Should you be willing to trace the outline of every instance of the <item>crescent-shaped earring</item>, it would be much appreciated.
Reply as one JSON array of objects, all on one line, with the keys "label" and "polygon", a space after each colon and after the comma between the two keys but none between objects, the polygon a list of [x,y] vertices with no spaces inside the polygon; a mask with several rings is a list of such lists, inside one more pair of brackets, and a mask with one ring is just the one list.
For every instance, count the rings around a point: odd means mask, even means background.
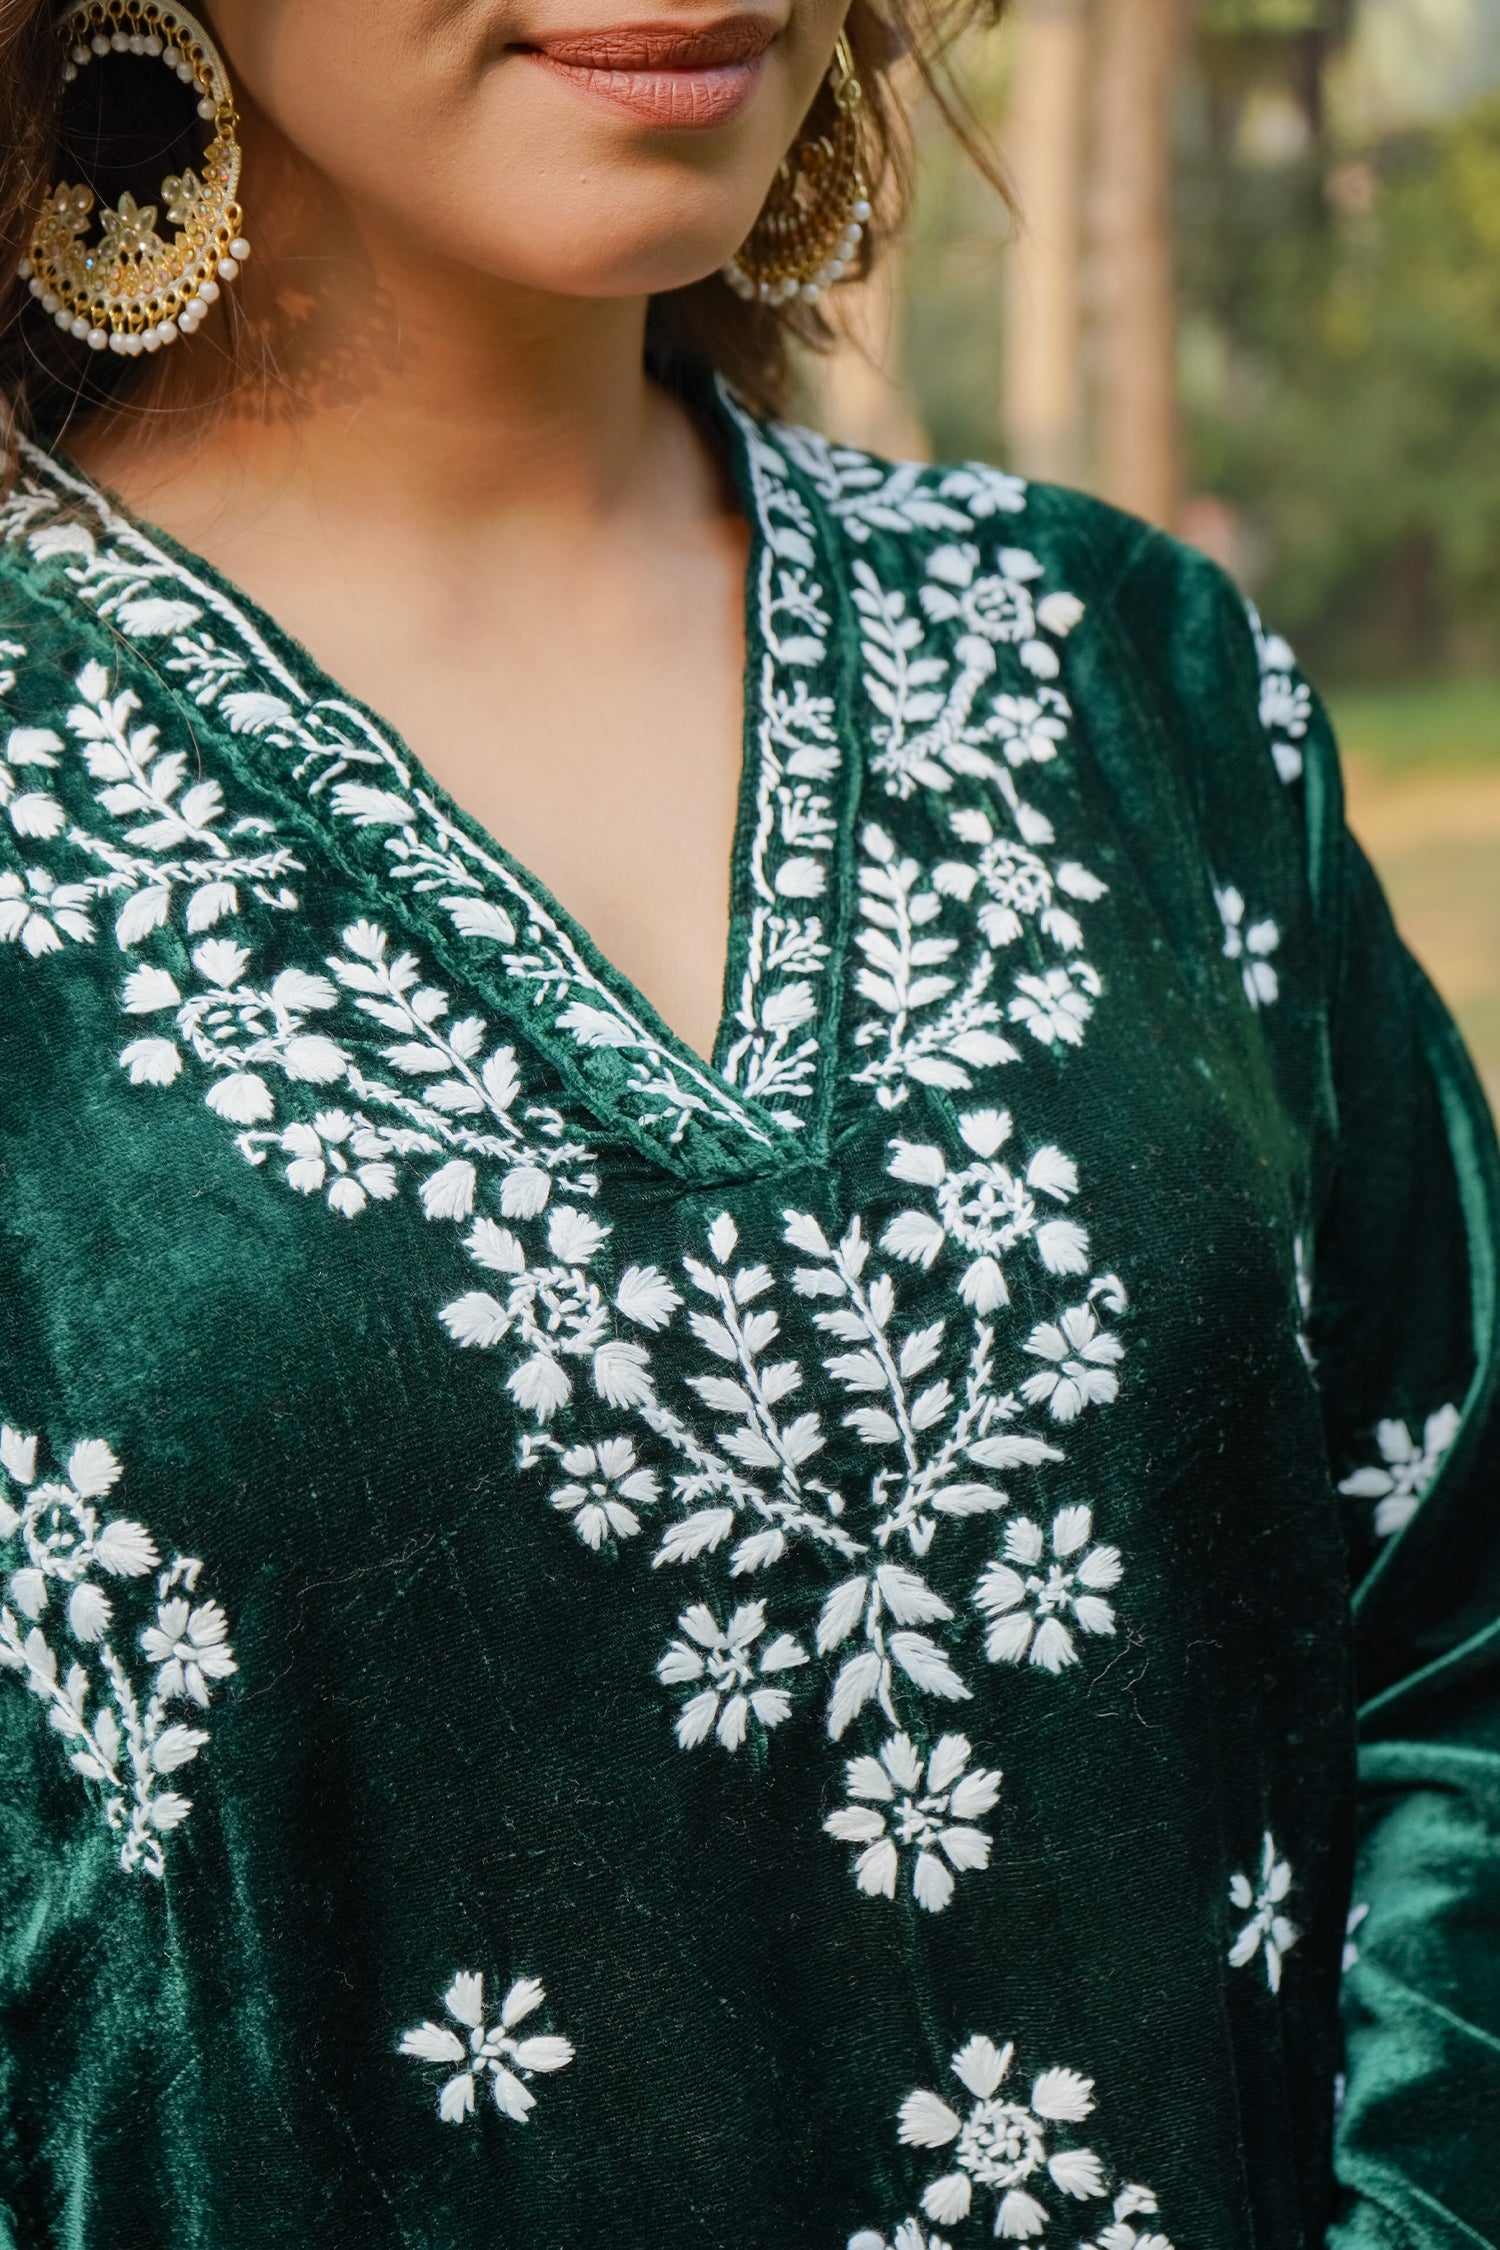
[{"label": "crescent-shaped earring", "polygon": [[[156,58],[198,95],[198,116],[215,130],[196,168],[161,180],[156,200],[139,203],[127,191],[114,208],[100,208],[98,240],[92,236],[95,193],[86,184],[58,183],[44,201],[20,274],[43,311],[81,343],[130,356],[155,352],[194,332],[250,253],[238,200],[241,164],[237,114],[222,57],[206,29],[174,0],[80,0],[57,18],[62,79],[69,83],[101,58],[113,55]],[[157,230],[163,209],[172,237]]]},{"label": "crescent-shaped earring", "polygon": [[851,275],[871,212],[859,121],[863,92],[846,35],[840,34],[827,78],[836,116],[829,133],[799,140],[782,163],[748,240],[721,270],[730,287],[742,298],[772,305],[816,300],[826,288]]}]

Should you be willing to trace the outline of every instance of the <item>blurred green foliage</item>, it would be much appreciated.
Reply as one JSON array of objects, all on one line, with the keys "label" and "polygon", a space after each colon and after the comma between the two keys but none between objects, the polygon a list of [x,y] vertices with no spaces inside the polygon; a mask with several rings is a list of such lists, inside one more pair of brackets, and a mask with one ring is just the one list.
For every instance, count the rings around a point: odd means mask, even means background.
[{"label": "blurred green foliage", "polygon": [[1207,83],[1184,154],[1178,214],[1187,459],[1192,488],[1221,495],[1239,510],[1258,596],[1326,676],[1369,678],[1500,664],[1500,99],[1329,165],[1314,140],[1304,161],[1267,167],[1239,159],[1223,113],[1234,91]]},{"label": "blurred green foliage", "polygon": [[1328,699],[1341,744],[1384,776],[1411,773],[1422,767],[1465,768],[1500,764],[1500,681],[1482,675],[1332,690]]}]

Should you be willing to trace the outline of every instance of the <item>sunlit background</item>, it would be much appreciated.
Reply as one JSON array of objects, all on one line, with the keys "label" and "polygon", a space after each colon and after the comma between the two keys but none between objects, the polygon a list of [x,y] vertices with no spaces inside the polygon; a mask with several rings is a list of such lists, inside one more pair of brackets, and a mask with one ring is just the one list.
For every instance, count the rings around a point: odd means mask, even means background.
[{"label": "sunlit background", "polygon": [[857,339],[812,379],[811,413],[831,433],[896,454],[993,458],[1025,473],[1084,485],[1173,529],[1223,561],[1287,638],[1331,702],[1347,753],[1353,823],[1382,872],[1406,936],[1453,1006],[1500,1103],[1500,0],[1019,0],[1006,27],[970,39],[956,70],[1020,197],[1020,226],[929,116],[922,117],[920,194],[909,246],[850,311]]}]

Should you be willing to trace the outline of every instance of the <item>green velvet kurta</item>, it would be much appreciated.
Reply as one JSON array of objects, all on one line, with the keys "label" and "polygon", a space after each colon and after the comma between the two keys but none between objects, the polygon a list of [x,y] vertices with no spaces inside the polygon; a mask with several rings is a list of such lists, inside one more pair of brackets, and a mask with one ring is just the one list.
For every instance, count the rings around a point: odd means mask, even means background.
[{"label": "green velvet kurta", "polygon": [[973,2250],[997,2235],[1057,2250],[1425,2250],[1500,2241],[1500,1552],[1495,1141],[1469,1066],[1343,830],[1333,744],[1291,661],[1205,560],[1094,503],[983,469],[900,469],[746,417],[718,410],[751,524],[745,753],[723,1022],[711,1068],[682,1046],[555,901],[445,796],[392,734],[210,570],[35,453],[0,516],[0,1240],[0,2241],[17,2250]]}]

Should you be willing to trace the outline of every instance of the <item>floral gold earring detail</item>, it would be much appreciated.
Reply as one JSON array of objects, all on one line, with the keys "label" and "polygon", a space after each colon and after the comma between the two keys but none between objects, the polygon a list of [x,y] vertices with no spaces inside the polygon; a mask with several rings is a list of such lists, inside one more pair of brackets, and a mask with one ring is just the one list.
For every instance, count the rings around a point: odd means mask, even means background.
[{"label": "floral gold earring detail", "polygon": [[872,212],[862,153],[859,114],[863,93],[846,35],[840,33],[828,78],[836,115],[830,133],[797,143],[783,162],[749,238],[721,271],[731,288],[742,298],[776,306],[799,298],[810,303],[849,273]]},{"label": "floral gold earring detail", "polygon": [[[251,252],[236,197],[242,165],[235,107],[221,56],[204,27],[174,0],[91,0],[67,9],[57,21],[65,83],[100,58],[114,54],[157,58],[198,96],[198,116],[215,129],[198,168],[162,180],[157,201],[139,205],[130,192],[99,212],[99,239],[90,237],[95,198],[89,186],[60,183],[46,197],[19,273],[44,311],[64,330],[93,349],[131,356],[154,352],[193,332]],[[157,230],[164,209],[169,236]]]}]

